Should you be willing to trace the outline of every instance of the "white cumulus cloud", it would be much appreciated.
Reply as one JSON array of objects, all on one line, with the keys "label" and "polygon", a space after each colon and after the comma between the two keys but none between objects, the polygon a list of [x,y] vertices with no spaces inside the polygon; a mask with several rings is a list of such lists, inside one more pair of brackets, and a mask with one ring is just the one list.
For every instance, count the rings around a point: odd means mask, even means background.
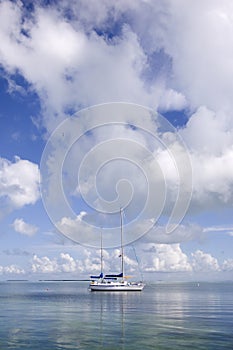
[{"label": "white cumulus cloud", "polygon": [[82,264],[79,260],[75,260],[69,253],[60,253],[59,257],[55,257],[51,258],[47,256],[38,257],[37,255],[34,255],[32,261],[31,269],[33,273],[51,273],[49,274],[58,273],[63,273],[82,272],[83,268],[82,269]]},{"label": "white cumulus cloud", "polygon": [[39,170],[38,165],[27,160],[20,159],[19,157],[15,157],[15,161],[11,163],[8,159],[0,158],[0,205],[3,211],[10,211],[13,209],[17,209],[21,208],[26,205],[30,204],[34,204],[38,199],[40,195],[39,192]]},{"label": "white cumulus cloud", "polygon": [[12,225],[15,231],[22,234],[29,236],[33,236],[38,230],[38,227],[35,226],[27,223],[22,219],[17,219],[19,218],[15,219]]},{"label": "white cumulus cloud", "polygon": [[224,260],[224,261],[221,267],[223,271],[233,271],[233,259],[228,259]]},{"label": "white cumulus cloud", "polygon": [[[99,6],[103,9],[103,13],[108,14],[108,10],[123,14],[124,8],[130,9],[129,3],[125,5],[121,2],[120,6],[115,6],[113,2],[93,5],[96,9],[94,18],[89,17],[92,12],[86,12],[89,18],[82,21],[82,15],[69,21],[63,16],[63,12],[51,7],[46,9],[37,5],[32,19],[26,18],[22,21],[23,12],[22,7],[18,2],[14,4],[6,0],[1,4],[0,19],[0,37],[1,43],[0,60],[9,75],[17,71],[21,73],[33,87],[40,97],[43,106],[46,111],[44,121],[47,128],[51,131],[60,119],[64,116],[65,110],[71,107],[77,109],[81,107],[109,101],[120,101],[133,102],[151,106],[156,108],[161,104],[163,109],[177,108],[182,110],[187,104],[184,94],[166,86],[166,79],[161,74],[148,83],[145,75],[148,65],[148,57],[141,44],[143,41],[133,29],[131,25],[126,23],[121,23],[121,30],[115,37],[111,39],[104,35],[99,35],[95,29],[96,13],[100,13]],[[79,4],[73,3],[73,13],[79,9],[86,10]],[[105,14],[101,21],[104,27],[103,20],[109,21]],[[88,20],[91,27],[87,28],[86,24]]]},{"label": "white cumulus cloud", "polygon": [[77,269],[77,264],[73,257],[72,257],[67,253],[61,253],[60,258],[61,256],[62,261],[61,266],[61,270],[64,272],[75,272]]},{"label": "white cumulus cloud", "polygon": [[204,251],[198,250],[193,253],[192,254],[192,264],[194,271],[220,271],[220,267],[217,259],[212,256],[211,254],[203,252]]},{"label": "white cumulus cloud", "polygon": [[147,253],[144,258],[147,260],[144,263],[144,271],[149,272],[175,272],[192,271],[192,267],[189,261],[188,257],[181,249],[180,244],[147,244],[145,252]]},{"label": "white cumulus cloud", "polygon": [[57,259],[50,259],[49,257],[45,256],[41,257],[41,258],[36,255],[34,255],[33,258],[33,260],[31,268],[33,273],[41,272],[42,273],[49,273],[58,272],[59,270],[58,264],[56,260]]},{"label": "white cumulus cloud", "polygon": [[18,275],[21,274],[25,274],[25,270],[18,266],[14,265],[2,266],[0,264],[0,274],[14,274]]}]

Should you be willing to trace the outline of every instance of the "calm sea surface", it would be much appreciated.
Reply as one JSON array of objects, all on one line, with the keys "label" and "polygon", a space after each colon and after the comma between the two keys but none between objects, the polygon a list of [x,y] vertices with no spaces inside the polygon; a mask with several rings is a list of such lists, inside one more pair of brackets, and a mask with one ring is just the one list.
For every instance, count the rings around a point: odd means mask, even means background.
[{"label": "calm sea surface", "polygon": [[143,292],[101,293],[88,291],[88,282],[40,282],[36,283],[22,282],[1,282],[0,287],[0,349],[29,349],[33,350],[74,349],[86,349],[90,350],[99,349],[131,349],[135,350],[154,349],[158,350],[167,349],[210,349],[233,349],[233,283],[205,283],[169,284],[161,283],[147,285]]}]

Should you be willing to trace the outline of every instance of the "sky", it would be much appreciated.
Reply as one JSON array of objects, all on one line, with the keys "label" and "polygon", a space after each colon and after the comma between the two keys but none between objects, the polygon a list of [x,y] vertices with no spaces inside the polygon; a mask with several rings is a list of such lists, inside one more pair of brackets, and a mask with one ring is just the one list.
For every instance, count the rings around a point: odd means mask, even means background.
[{"label": "sky", "polygon": [[150,281],[188,281],[192,280],[223,281],[233,279],[233,258],[232,254],[233,232],[233,47],[233,4],[231,0],[156,0],[104,0],[18,1],[0,0],[0,273],[0,279],[74,279],[85,278],[100,272],[100,237],[103,233],[104,272],[120,272],[120,208],[123,208],[125,268],[127,274]]}]

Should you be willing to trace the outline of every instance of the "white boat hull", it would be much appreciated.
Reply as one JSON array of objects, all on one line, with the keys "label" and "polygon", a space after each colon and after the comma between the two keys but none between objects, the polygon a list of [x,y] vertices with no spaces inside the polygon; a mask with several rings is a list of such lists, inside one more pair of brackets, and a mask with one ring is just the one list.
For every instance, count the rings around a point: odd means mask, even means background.
[{"label": "white boat hull", "polygon": [[109,292],[128,291],[142,291],[145,285],[142,283],[122,283],[118,282],[114,283],[115,282],[108,283],[104,283],[96,282],[98,283],[92,282],[89,287],[91,291],[105,291]]}]

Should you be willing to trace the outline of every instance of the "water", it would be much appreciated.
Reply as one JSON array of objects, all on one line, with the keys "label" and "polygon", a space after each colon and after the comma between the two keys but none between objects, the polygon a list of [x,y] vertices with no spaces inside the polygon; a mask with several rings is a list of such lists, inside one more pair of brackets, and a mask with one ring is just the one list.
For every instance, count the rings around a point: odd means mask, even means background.
[{"label": "water", "polygon": [[201,283],[169,284],[162,283],[147,285],[143,292],[129,292],[107,293],[89,292],[87,282],[40,282],[36,283],[22,282],[5,282],[0,284],[0,349],[44,350],[63,349],[80,349],[87,350],[103,349],[107,350],[124,349],[144,350],[149,349],[163,350],[174,349],[210,349],[233,349],[233,283]]}]

